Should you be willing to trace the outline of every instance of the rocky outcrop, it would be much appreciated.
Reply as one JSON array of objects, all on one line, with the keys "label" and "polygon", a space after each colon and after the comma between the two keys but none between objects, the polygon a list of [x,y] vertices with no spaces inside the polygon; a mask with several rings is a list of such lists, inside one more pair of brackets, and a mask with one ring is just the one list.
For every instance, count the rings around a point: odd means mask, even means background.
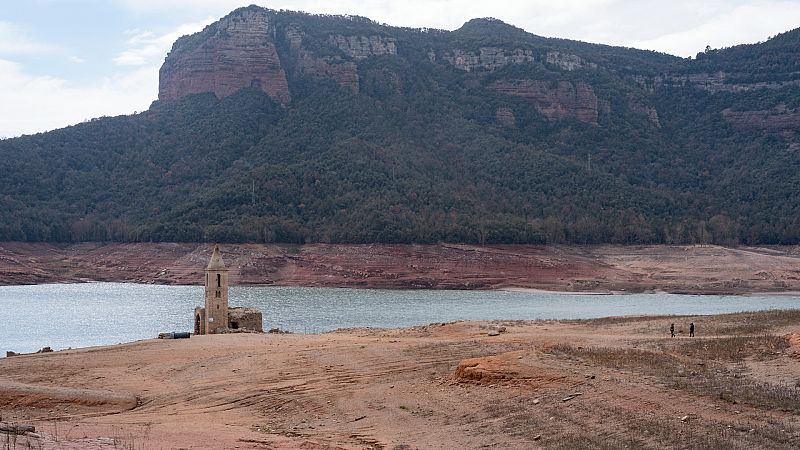
[{"label": "rocky outcrop", "polygon": [[272,38],[275,28],[267,11],[259,8],[246,8],[237,11],[204,29],[201,33],[180,38],[174,45],[161,68],[159,76],[159,100],[173,100],[193,93],[212,92],[218,97],[225,97],[245,87],[257,87],[279,102],[285,104],[291,100],[287,79]]},{"label": "rocky outcrop", "polygon": [[628,103],[629,109],[634,113],[638,115],[646,117],[652,124],[658,128],[661,128],[661,126],[656,108],[645,104],[642,100],[632,97],[628,97]]},{"label": "rocky outcrop", "polygon": [[304,34],[299,27],[292,25],[285,28],[284,36],[290,51],[295,62],[293,68],[295,72],[302,75],[320,78],[332,78],[342,87],[355,93],[359,91],[359,78],[356,64],[350,61],[346,61],[338,56],[332,56],[318,57],[303,47]]},{"label": "rocky outcrop", "polygon": [[296,52],[300,50],[302,46],[303,38],[303,33],[299,27],[291,25],[286,28],[285,33],[285,37],[288,44],[292,52]]},{"label": "rocky outcrop", "polygon": [[552,82],[537,80],[524,79],[522,80],[502,80],[493,83],[490,88],[498,92],[508,95],[525,98],[533,104],[537,110],[549,120],[556,120],[573,118],[585,123],[596,125],[598,116],[598,100],[591,87],[588,83],[582,82],[573,83],[569,81]]},{"label": "rocky outcrop", "polygon": [[354,93],[359,92],[359,79],[357,67],[355,63],[349,61],[345,61],[338,57],[316,57],[309,52],[302,50],[297,61],[295,69],[301,74],[319,78],[330,78],[334,80],[342,87],[349,90]]},{"label": "rocky outcrop", "polygon": [[459,383],[467,383],[483,385],[500,384],[523,384],[533,388],[540,388],[553,385],[575,384],[574,380],[562,373],[557,373],[547,368],[536,358],[531,358],[518,351],[467,359],[460,361],[453,375],[453,379]]},{"label": "rocky outcrop", "polygon": [[511,127],[515,126],[516,120],[513,111],[509,108],[505,107],[501,107],[496,110],[496,120],[502,125]]},{"label": "rocky outcrop", "polygon": [[555,66],[564,71],[572,71],[585,68],[596,69],[597,65],[594,63],[588,62],[576,55],[572,54],[555,51],[551,51],[546,54],[546,63]]},{"label": "rocky outcrop", "polygon": [[[535,62],[536,58],[532,50],[521,49],[507,50],[496,47],[481,47],[477,53],[456,49],[444,54],[442,59],[459,69],[469,72],[481,69],[491,71],[513,64],[519,64]],[[586,61],[577,55],[555,51],[546,53],[544,62],[561,70],[572,71],[587,68],[596,69],[598,65]],[[435,52],[433,55],[429,54],[429,58],[433,63],[436,59]]]},{"label": "rocky outcrop", "polygon": [[747,129],[761,129],[773,131],[800,130],[800,110],[796,109],[788,109],[784,104],[780,104],[770,110],[754,111],[733,111],[730,109],[723,110],[722,114],[724,119],[736,127]]},{"label": "rocky outcrop", "polygon": [[373,36],[353,36],[331,35],[328,42],[337,47],[351,57],[357,60],[365,59],[371,56],[390,55],[397,55],[396,39],[392,38],[387,38],[375,35]]},{"label": "rocky outcrop", "polygon": [[519,64],[536,61],[531,50],[517,49],[510,51],[495,47],[482,47],[478,53],[456,49],[444,55],[443,59],[455,67],[466,72],[471,72],[480,69],[492,71],[510,64]]},{"label": "rocky outcrop", "polygon": [[781,81],[768,81],[745,83],[735,81],[747,76],[744,74],[730,74],[722,71],[711,73],[697,73],[685,75],[664,75],[651,77],[640,75],[636,75],[630,78],[637,84],[651,91],[662,86],[673,87],[679,87],[686,86],[714,93],[721,92],[747,92],[762,89],[776,90],[788,86],[800,86],[800,79]]}]

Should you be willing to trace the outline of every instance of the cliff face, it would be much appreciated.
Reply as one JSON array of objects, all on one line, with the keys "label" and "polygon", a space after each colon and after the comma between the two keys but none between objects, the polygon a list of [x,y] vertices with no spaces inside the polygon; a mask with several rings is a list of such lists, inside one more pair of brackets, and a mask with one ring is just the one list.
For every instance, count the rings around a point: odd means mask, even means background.
[{"label": "cliff face", "polygon": [[508,51],[495,47],[481,47],[478,52],[472,52],[456,49],[446,53],[442,59],[457,68],[467,72],[472,72],[479,69],[489,70],[490,71],[501,68],[510,64],[521,64],[527,62],[534,62],[535,59],[531,50],[517,49]]},{"label": "cliff face", "polygon": [[268,13],[264,10],[246,9],[235,15],[228,16],[196,35],[183,37],[176,42],[160,71],[159,100],[173,100],[190,94],[212,92],[218,97],[225,97],[245,87],[257,87],[281,103],[288,103],[291,98],[286,77],[272,37],[275,29]]},{"label": "cliff face", "polygon": [[[748,77],[748,73],[729,73],[722,71],[710,73],[673,74],[648,77],[639,75],[632,77],[632,80],[651,91],[664,87],[672,88],[685,86],[712,93],[728,92],[733,93],[743,93],[761,90],[777,90],[788,87],[800,87],[800,79],[795,79],[775,81],[759,81],[747,82],[737,81]],[[790,77],[800,75],[800,74],[789,74]],[[780,74],[785,76],[788,74]]]},{"label": "cliff face", "polygon": [[550,121],[570,118],[597,126],[598,112],[598,100],[591,86],[584,82],[573,83],[568,81],[550,82],[526,79],[519,80],[499,81],[494,83],[489,87],[496,91],[507,95],[524,98],[532,103],[537,110]]},{"label": "cliff face", "polygon": [[349,55],[349,56],[358,60],[367,58],[371,56],[390,55],[396,55],[397,51],[396,40],[392,38],[384,38],[380,36],[354,36],[332,35],[328,41]]},{"label": "cliff face", "polygon": [[800,110],[794,109],[788,109],[785,104],[780,104],[770,110],[750,111],[734,111],[727,109],[722,112],[723,118],[736,127],[746,129],[761,129],[775,131],[790,131],[800,129]]},{"label": "cliff face", "polygon": [[[532,35],[520,36],[518,30],[494,20],[470,21],[466,34],[421,30],[393,29],[361,18],[335,17],[320,22],[308,21],[309,15],[279,12],[253,6],[237,10],[197,34],[183,37],[176,42],[160,70],[159,100],[172,100],[194,93],[212,92],[219,98],[226,97],[243,88],[257,87],[284,106],[291,102],[294,79],[329,79],[353,94],[403,95],[404,74],[389,64],[367,62],[372,57],[394,58],[402,64],[408,64],[410,55],[440,69],[454,69],[466,89],[486,89],[505,96],[522,98],[550,122],[571,119],[597,126],[599,114],[608,117],[628,111],[647,120],[654,129],[661,128],[661,118],[651,96],[657,91],[683,89],[738,94],[796,88],[800,83],[792,70],[764,76],[739,70],[691,70],[675,61],[647,75],[636,73],[635,62],[578,56],[580,46],[555,43]],[[780,105],[774,109],[761,111],[721,111],[722,119],[740,129],[759,129],[787,133],[800,128],[800,112]],[[509,128],[519,124],[514,107],[499,105],[495,109],[495,122]],[[609,95],[609,77],[618,77],[620,63],[625,76],[617,79]],[[604,98],[598,98],[593,85],[599,87]],[[689,63],[711,65],[701,59]],[[720,56],[712,51],[705,59]],[[438,80],[425,80],[435,86]]]},{"label": "cliff face", "polygon": [[[249,7],[235,11],[197,34],[183,37],[176,42],[160,70],[159,100],[173,100],[191,94],[212,92],[219,98],[226,97],[243,88],[252,87],[259,88],[280,103],[286,105],[292,100],[288,80],[292,75],[332,79],[344,88],[354,93],[359,92],[359,79],[357,62],[373,56],[397,55],[397,39],[375,35],[354,35],[330,34],[321,45],[317,42],[309,48],[304,30],[295,24],[276,25],[276,12],[258,7]],[[279,53],[279,46],[287,48],[289,52]]]},{"label": "cliff face", "polygon": [[[354,93],[359,92],[359,79],[357,67],[354,62],[345,60],[339,55],[319,57],[304,47],[304,33],[298,26],[288,26],[285,35],[290,51],[291,57],[295,62],[292,68],[297,74],[317,78],[331,78],[344,88]],[[353,37],[352,41],[340,36],[331,36],[327,42],[349,50],[351,57],[362,59],[370,56],[369,39],[365,38],[366,42],[365,48],[358,45],[363,41],[357,37]]]},{"label": "cliff face", "polygon": [[573,71],[586,68],[593,69],[597,69],[597,64],[588,62],[576,55],[557,51],[551,51],[546,54],[545,61],[549,64],[557,67],[561,70],[568,71]]},{"label": "cliff face", "polygon": [[[243,88],[257,87],[285,106],[292,100],[291,80],[306,77],[314,79],[330,79],[352,93],[359,93],[364,82],[367,89],[398,94],[402,93],[402,79],[394,70],[372,67],[360,72],[360,64],[371,57],[397,57],[401,44],[398,38],[372,32],[356,33],[349,27],[342,27],[342,32],[321,32],[298,23],[274,11],[252,6],[237,10],[199,33],[178,39],[160,70],[159,100],[173,100],[191,94],[212,92],[219,98],[226,97]],[[450,66],[479,78],[510,66],[536,65],[565,73],[583,70],[597,70],[599,65],[568,52],[551,50],[535,52],[529,48],[505,48],[497,46],[483,46],[474,51],[461,49],[455,46],[451,49],[425,50],[428,62],[435,65]],[[598,115],[598,99],[589,83],[582,81],[546,81],[534,79],[506,80],[501,78],[488,88],[506,95],[526,98],[547,120],[575,119],[596,126]],[[512,127],[516,120],[511,109],[503,108],[498,115],[498,122]],[[654,110],[643,112],[657,124]],[[473,79],[467,82],[473,86],[479,86],[481,81]]]}]

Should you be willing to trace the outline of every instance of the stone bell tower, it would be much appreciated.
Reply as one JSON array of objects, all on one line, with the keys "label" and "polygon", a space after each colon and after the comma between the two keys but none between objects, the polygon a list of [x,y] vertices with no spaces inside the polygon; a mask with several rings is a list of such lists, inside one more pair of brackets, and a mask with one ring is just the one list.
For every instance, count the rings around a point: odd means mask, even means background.
[{"label": "stone bell tower", "polygon": [[205,285],[205,333],[212,334],[224,331],[228,326],[228,270],[225,266],[220,253],[218,245],[215,245],[212,256],[205,271],[206,276]]}]

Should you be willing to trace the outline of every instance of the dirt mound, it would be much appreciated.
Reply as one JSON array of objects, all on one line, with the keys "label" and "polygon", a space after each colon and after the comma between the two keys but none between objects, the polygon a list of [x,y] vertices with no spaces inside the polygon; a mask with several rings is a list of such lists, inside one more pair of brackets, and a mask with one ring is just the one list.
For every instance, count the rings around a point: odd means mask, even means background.
[{"label": "dirt mound", "polygon": [[788,333],[785,337],[788,342],[790,347],[788,353],[796,358],[800,359],[800,333],[795,332],[793,333]]},{"label": "dirt mound", "polygon": [[472,358],[463,360],[458,364],[454,377],[457,381],[481,384],[492,384],[499,383],[522,384],[535,387],[539,387],[559,383],[569,383],[568,377],[532,364],[529,358],[521,352],[510,352],[502,354],[485,357]]},{"label": "dirt mound", "polygon": [[10,382],[0,382],[0,407],[16,408],[21,407],[47,409],[65,405],[96,408],[105,412],[111,411],[124,411],[132,409],[137,406],[137,398],[132,395],[107,391],[56,387],[40,386]]}]

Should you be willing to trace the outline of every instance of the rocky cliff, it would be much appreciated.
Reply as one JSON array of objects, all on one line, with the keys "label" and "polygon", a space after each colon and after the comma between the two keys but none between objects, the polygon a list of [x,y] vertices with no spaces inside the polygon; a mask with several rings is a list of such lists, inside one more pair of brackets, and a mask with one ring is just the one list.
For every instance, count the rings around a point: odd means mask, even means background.
[{"label": "rocky cliff", "polygon": [[797,79],[777,80],[751,81],[746,82],[740,80],[751,78],[750,74],[744,73],[728,73],[720,71],[711,73],[704,72],[687,74],[671,74],[654,76],[650,77],[639,75],[632,77],[635,82],[651,91],[664,87],[674,88],[679,87],[690,87],[694,89],[715,93],[725,92],[742,93],[763,90],[776,90],[786,87],[800,87],[800,73],[786,74],[780,75]]},{"label": "rocky cliff", "polygon": [[518,49],[508,51],[495,47],[481,47],[478,52],[472,52],[459,49],[455,49],[445,53],[442,59],[457,68],[467,72],[472,72],[479,69],[491,71],[512,64],[520,64],[528,62],[535,62],[532,50]]},{"label": "rocky cliff", "polygon": [[367,58],[371,56],[390,55],[397,55],[396,39],[392,38],[386,38],[379,36],[354,36],[332,35],[328,41],[337,47],[353,58],[358,60]]},{"label": "rocky cliff", "polygon": [[[360,74],[359,63],[371,57],[385,56],[396,57],[401,44],[398,38],[376,33],[324,33],[305,27],[275,11],[253,6],[237,10],[195,35],[183,37],[176,42],[161,68],[159,100],[172,100],[195,93],[212,92],[219,98],[228,96],[240,89],[248,87],[259,88],[281,104],[287,105],[293,97],[290,80],[305,77],[316,79],[331,79],[353,94],[361,91],[362,76],[368,76],[370,88],[396,93],[402,92],[402,79],[393,71],[374,68]],[[534,52],[532,48],[484,46],[475,51],[456,48],[426,51],[429,63],[449,65],[466,73],[489,73],[514,65],[533,64],[564,72],[598,68],[597,64],[565,51]],[[562,81],[555,82],[531,79],[521,80],[499,80],[489,88],[503,94],[526,98],[547,120],[575,119],[596,126],[598,114],[598,100],[588,82]],[[498,114],[498,122],[512,127],[515,121],[511,108],[502,108]],[[648,110],[644,112],[652,118],[654,113]]]},{"label": "rocky cliff", "polygon": [[576,55],[557,51],[551,51],[546,54],[545,59],[546,63],[557,67],[561,70],[568,71],[573,71],[586,68],[591,69],[597,69],[597,64],[585,60]]},{"label": "rocky cliff", "polygon": [[800,110],[787,108],[785,104],[780,104],[769,110],[749,111],[734,111],[730,109],[723,110],[722,114],[725,120],[735,126],[741,128],[773,130],[773,131],[800,130]]},{"label": "rocky cliff", "polygon": [[225,97],[245,87],[255,87],[261,89],[271,97],[282,103],[288,103],[291,98],[286,77],[273,38],[275,28],[268,11],[248,7],[224,18],[195,35],[182,37],[176,42],[161,68],[159,76],[159,100],[173,100],[190,94],[212,92],[218,97]]},{"label": "rocky cliff", "polygon": [[[307,35],[301,27],[294,23],[276,25],[277,12],[253,6],[237,10],[197,34],[180,38],[174,45],[160,71],[159,100],[173,100],[191,94],[212,92],[219,98],[228,96],[243,88],[253,87],[259,88],[281,104],[288,104],[291,100],[291,90],[287,79],[293,76],[333,79],[342,87],[356,94],[359,90],[359,77],[356,62],[373,56],[397,55],[396,39],[374,35],[352,35],[330,34],[322,44],[314,42],[314,51],[304,44]],[[287,52],[278,52],[279,47],[289,48]]]},{"label": "rocky cliff", "polygon": [[573,83],[568,81],[550,82],[526,79],[521,80],[499,81],[492,84],[491,89],[504,94],[523,98],[531,102],[537,110],[549,120],[555,120],[571,118],[597,126],[598,112],[598,100],[591,86],[584,82]]}]

